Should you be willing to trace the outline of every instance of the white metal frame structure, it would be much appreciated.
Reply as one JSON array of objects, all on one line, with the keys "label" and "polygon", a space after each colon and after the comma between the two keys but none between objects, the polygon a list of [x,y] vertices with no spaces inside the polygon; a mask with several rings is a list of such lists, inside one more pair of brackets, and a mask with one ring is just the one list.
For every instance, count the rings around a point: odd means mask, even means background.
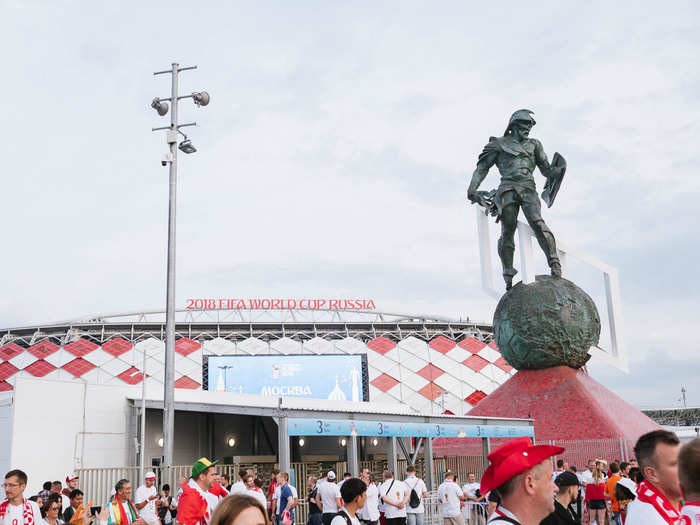
[{"label": "white metal frame structure", "polygon": [[[590,348],[589,353],[594,357],[625,372],[629,372],[628,352],[624,340],[622,320],[619,278],[617,269],[598,260],[582,252],[570,248],[557,238],[557,247],[562,267],[562,275],[567,276],[567,259],[571,257],[603,273],[607,315],[610,332],[611,346],[609,350],[599,347]],[[489,217],[482,207],[476,206],[482,284],[484,291],[493,298],[498,299],[502,296],[502,290],[494,286],[496,271],[492,258]],[[518,244],[521,266],[520,270],[522,282],[527,284],[535,281],[535,264],[533,250],[534,233],[526,222],[518,221]]]}]

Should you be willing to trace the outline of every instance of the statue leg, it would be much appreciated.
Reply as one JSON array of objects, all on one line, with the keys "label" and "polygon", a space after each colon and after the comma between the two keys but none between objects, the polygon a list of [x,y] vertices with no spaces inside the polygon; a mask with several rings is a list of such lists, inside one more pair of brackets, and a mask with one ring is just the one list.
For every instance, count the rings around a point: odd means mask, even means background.
[{"label": "statue leg", "polygon": [[498,252],[502,263],[503,275],[506,285],[506,291],[512,287],[512,282],[513,278],[517,272],[513,266],[513,262],[515,247],[514,238],[517,226],[517,219],[519,208],[518,203],[512,203],[505,206],[500,214],[501,230],[501,236],[498,242]]},{"label": "statue leg", "polygon": [[556,243],[554,235],[545,223],[541,215],[541,206],[539,198],[535,192],[528,192],[521,205],[525,216],[537,239],[546,257],[553,276],[561,277],[561,266],[556,247]]}]

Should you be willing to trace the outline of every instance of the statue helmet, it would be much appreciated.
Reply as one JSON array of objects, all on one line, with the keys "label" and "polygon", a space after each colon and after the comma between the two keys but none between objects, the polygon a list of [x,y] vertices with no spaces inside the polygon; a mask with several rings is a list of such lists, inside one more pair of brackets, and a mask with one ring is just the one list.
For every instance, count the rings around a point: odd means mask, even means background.
[{"label": "statue helmet", "polygon": [[504,133],[504,136],[507,135],[511,132],[511,128],[514,122],[519,121],[528,121],[534,126],[536,122],[533,117],[533,111],[526,109],[521,109],[514,112],[510,118],[508,125]]}]

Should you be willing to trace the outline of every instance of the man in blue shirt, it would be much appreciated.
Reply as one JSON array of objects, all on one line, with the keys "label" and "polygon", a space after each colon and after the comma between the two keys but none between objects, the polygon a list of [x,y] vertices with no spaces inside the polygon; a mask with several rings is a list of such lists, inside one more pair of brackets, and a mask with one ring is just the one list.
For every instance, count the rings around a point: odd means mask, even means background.
[{"label": "man in blue shirt", "polygon": [[294,492],[288,482],[289,480],[289,474],[286,472],[279,473],[277,478],[279,485],[276,490],[279,490],[279,496],[277,499],[277,521],[280,525],[284,519],[285,513],[289,512],[289,519],[293,522],[294,518],[293,509],[295,501]]}]

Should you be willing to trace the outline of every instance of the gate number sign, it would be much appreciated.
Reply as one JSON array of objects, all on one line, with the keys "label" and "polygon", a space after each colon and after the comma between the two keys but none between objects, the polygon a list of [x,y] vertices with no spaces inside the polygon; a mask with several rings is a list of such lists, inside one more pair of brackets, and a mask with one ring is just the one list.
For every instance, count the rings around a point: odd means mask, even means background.
[{"label": "gate number sign", "polygon": [[352,435],[363,436],[391,437],[480,438],[511,438],[525,436],[534,438],[534,426],[476,425],[465,425],[434,423],[416,423],[385,421],[335,419],[288,418],[288,436],[348,436]]}]

